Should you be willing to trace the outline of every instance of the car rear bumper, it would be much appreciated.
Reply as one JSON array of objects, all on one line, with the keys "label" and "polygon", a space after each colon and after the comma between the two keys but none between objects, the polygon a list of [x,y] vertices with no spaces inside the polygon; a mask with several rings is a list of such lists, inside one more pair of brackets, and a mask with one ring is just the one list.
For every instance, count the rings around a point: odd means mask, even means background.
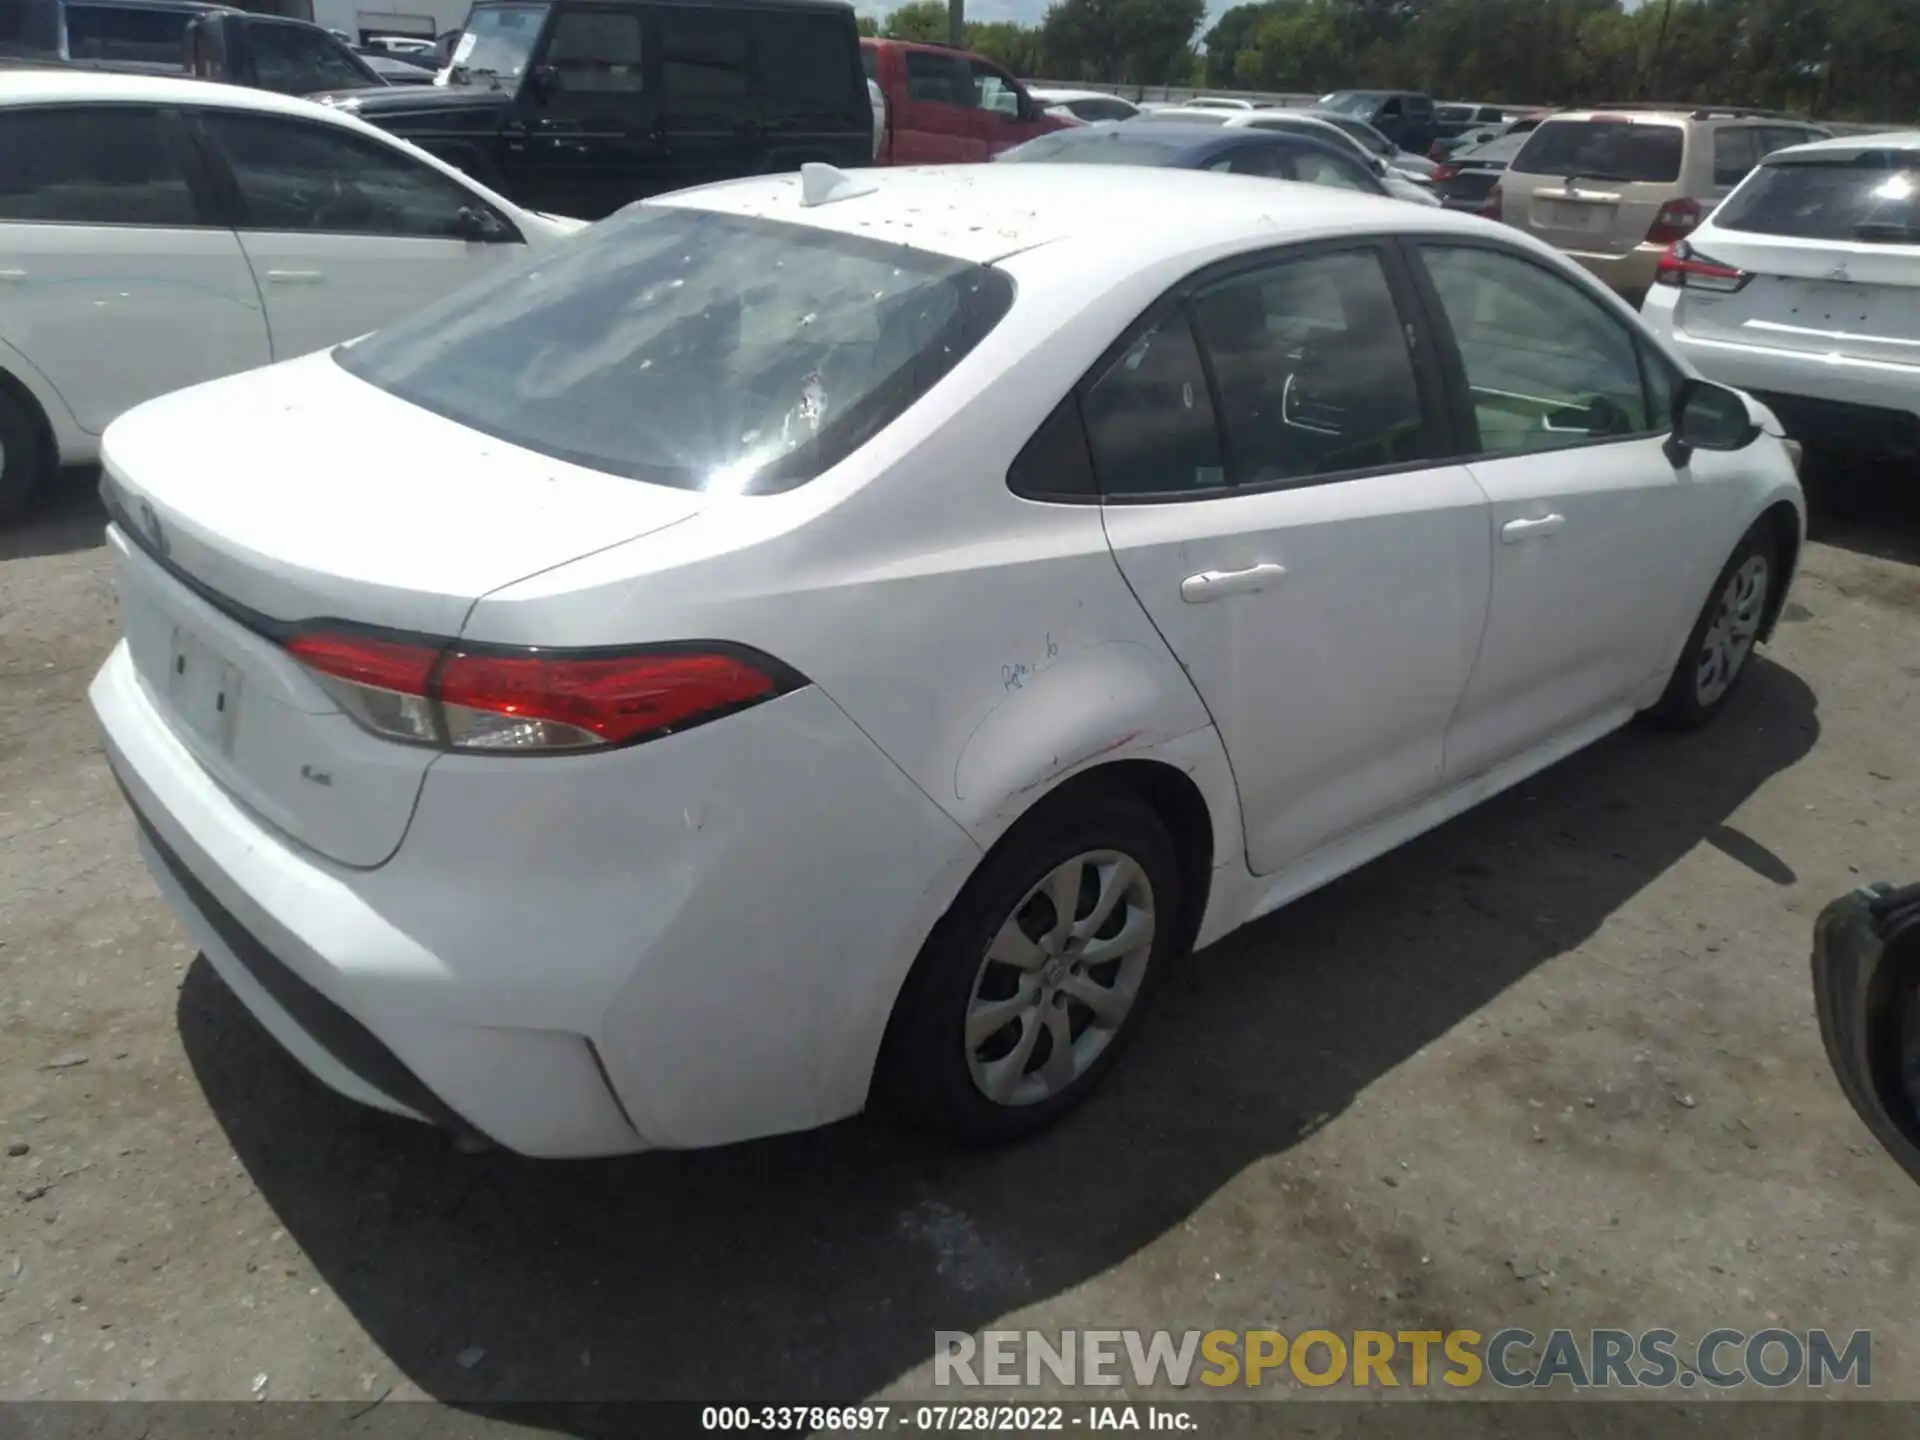
[{"label": "car rear bumper", "polygon": [[[826,1123],[860,1110],[891,1004],[924,935],[978,858],[979,850],[814,687],[685,734],[603,756],[541,760],[443,756],[427,779],[406,844],[383,868],[361,871],[325,860],[269,828],[211,779],[153,705],[123,643],[90,688],[110,764],[140,823],[142,853],[160,891],[215,971],[280,1044],[325,1084],[360,1103],[478,1134],[520,1154],[558,1158],[721,1143]],[[852,828],[821,833],[836,813]]]},{"label": "car rear bumper", "polygon": [[1751,392],[1777,414],[1789,435],[1811,446],[1911,457],[1920,456],[1920,368],[1835,355],[1778,349],[1702,338],[1677,323],[1678,296],[1667,289],[1654,289],[1643,306],[1643,318],[1706,377]]},{"label": "car rear bumper", "polygon": [[1667,246],[1643,244],[1620,254],[1567,250],[1568,257],[1587,269],[1617,293],[1637,304],[1652,287],[1660,259],[1666,252]]}]

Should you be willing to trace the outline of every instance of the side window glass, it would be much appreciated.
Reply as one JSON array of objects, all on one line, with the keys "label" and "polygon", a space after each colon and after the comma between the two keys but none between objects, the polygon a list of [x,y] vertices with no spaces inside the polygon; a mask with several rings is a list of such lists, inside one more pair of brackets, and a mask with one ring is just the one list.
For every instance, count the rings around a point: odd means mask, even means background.
[{"label": "side window glass", "polygon": [[323,124],[235,113],[204,115],[202,125],[233,172],[240,195],[243,229],[447,239],[467,238],[471,230],[470,212],[483,209],[483,202],[452,180],[383,145]]},{"label": "side window glass", "polygon": [[259,88],[292,95],[307,95],[324,90],[360,87],[369,82],[328,36],[292,26],[276,24],[250,24],[246,36],[253,61],[255,82]]},{"label": "side window glass", "polygon": [[[800,10],[790,12],[769,9],[744,12],[756,30],[756,56],[763,104],[774,115],[869,114],[870,102],[858,94],[865,88],[852,80],[847,65],[843,28],[831,14]],[[867,79],[872,79],[872,51],[862,47],[860,54],[867,67]]]},{"label": "side window glass", "polygon": [[935,103],[967,108],[971,107],[971,85],[964,66],[952,56],[919,51],[906,51],[905,56],[909,99],[918,102]]},{"label": "side window glass", "polygon": [[1479,432],[1479,454],[1531,453],[1601,439],[1630,437],[1654,432],[1635,344],[1625,324],[1570,283],[1518,257],[1475,248],[1423,244],[1421,251],[1460,351]]},{"label": "side window glass", "polygon": [[137,64],[149,69],[186,69],[186,28],[194,16],[192,11],[77,5],[68,7],[66,14],[69,54],[75,60]]},{"label": "side window glass", "polygon": [[1010,490],[1026,498],[1061,500],[1097,499],[1098,487],[1077,396],[1070,392],[1029,440],[1010,467],[1007,479]]},{"label": "side window glass", "polygon": [[571,94],[628,94],[641,92],[643,85],[642,17],[635,11],[571,9],[562,12],[554,26],[541,63],[551,67],[559,76],[561,98]]},{"label": "side window glass", "polygon": [[170,145],[159,112],[145,107],[65,107],[41,110],[10,108],[0,112],[0,221],[187,227],[200,223],[186,178]]},{"label": "side window glass", "polygon": [[998,70],[977,59],[969,62],[974,106],[1009,119],[1017,118],[1019,112],[1018,93],[1010,80]]},{"label": "side window glass", "polygon": [[1287,147],[1279,145],[1250,145],[1232,152],[1226,158],[1225,168],[1233,173],[1283,179],[1294,178],[1293,158]]},{"label": "side window glass", "polygon": [[1303,150],[1295,158],[1293,178],[1308,183],[1368,193],[1377,193],[1377,187],[1355,166],[1349,164],[1336,157]]},{"label": "side window glass", "polygon": [[1102,492],[1106,496],[1210,491],[1225,484],[1225,468],[1205,375],[1190,326],[1178,312],[1135,338],[1126,350],[1082,396],[1081,409]]},{"label": "side window glass", "polygon": [[1729,187],[1739,184],[1760,159],[1757,130],[1751,127],[1721,128],[1714,135],[1714,173],[1713,182],[1716,187]]},{"label": "side window glass", "polygon": [[1205,291],[1193,301],[1194,321],[1214,371],[1236,484],[1261,485],[1423,460],[1433,453],[1400,317],[1377,256],[1369,251],[1311,256],[1235,277]]},{"label": "side window glass", "polygon": [[0,0],[0,55],[57,55],[59,48],[59,13],[56,7],[41,0]]},{"label": "side window glass", "polygon": [[753,107],[747,36],[743,23],[760,12],[668,7],[659,9],[662,97],[674,113],[736,115]]}]

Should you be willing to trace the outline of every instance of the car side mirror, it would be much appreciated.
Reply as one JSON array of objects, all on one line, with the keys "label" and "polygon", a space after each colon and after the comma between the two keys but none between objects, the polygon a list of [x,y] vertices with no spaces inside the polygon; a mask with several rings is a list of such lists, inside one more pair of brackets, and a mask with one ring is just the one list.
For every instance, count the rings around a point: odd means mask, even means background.
[{"label": "car side mirror", "polygon": [[1691,377],[1684,379],[1675,392],[1673,404],[1674,428],[1663,449],[1676,468],[1686,464],[1693,451],[1734,452],[1749,446],[1760,434],[1760,427],[1754,422],[1743,396],[1737,390]]},{"label": "car side mirror", "polygon": [[508,229],[491,209],[476,204],[462,207],[457,214],[457,232],[461,239],[478,242],[495,242],[509,238]]},{"label": "car side mirror", "polygon": [[1391,168],[1388,161],[1385,157],[1375,155],[1372,159],[1374,170],[1378,177],[1385,178],[1389,173]]}]

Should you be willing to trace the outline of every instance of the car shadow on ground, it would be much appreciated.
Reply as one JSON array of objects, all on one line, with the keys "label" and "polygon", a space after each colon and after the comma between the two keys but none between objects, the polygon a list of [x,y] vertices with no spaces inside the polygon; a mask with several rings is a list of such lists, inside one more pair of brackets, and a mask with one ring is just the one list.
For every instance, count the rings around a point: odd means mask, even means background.
[{"label": "car shadow on ground", "polygon": [[[1618,907],[1704,840],[1781,884],[1792,871],[1726,821],[1756,789],[1809,752],[1819,733],[1815,696],[1794,673],[1761,659],[1711,731],[1677,737],[1634,726],[1199,956],[1162,991],[1156,1015],[1102,1094],[1056,1130],[1008,1151],[950,1154],[866,1121],[712,1152],[558,1164],[458,1153],[436,1133],[362,1111],[313,1083],[259,1031],[202,960],[189,971],[177,1012],[186,1051],[217,1117],[266,1201],[333,1290],[401,1371],[430,1394],[480,1412],[510,1400],[851,1398],[871,1393],[930,1356],[934,1329],[973,1329],[1099,1275],[1176,1226],[1246,1166],[1288,1148],[1372,1082],[1541,964],[1584,941]],[[597,1434],[575,1410],[557,1410],[551,1424]]]},{"label": "car shadow on ground", "polygon": [[1870,460],[1809,452],[1803,476],[1809,511],[1810,539],[1863,554],[1901,563],[1920,565],[1920,462],[1896,460]]},{"label": "car shadow on ground", "polygon": [[23,558],[55,556],[103,546],[107,515],[98,494],[99,472],[94,468],[64,470],[50,486],[30,499],[24,513],[14,520],[0,524],[0,561]]}]

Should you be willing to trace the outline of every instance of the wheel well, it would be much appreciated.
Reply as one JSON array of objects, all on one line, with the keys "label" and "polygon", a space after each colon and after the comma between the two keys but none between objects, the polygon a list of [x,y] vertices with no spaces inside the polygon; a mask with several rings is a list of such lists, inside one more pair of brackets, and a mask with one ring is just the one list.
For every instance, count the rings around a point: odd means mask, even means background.
[{"label": "wheel well", "polygon": [[42,478],[59,464],[58,448],[51,424],[43,409],[30,390],[8,371],[0,368],[0,391],[17,403],[34,429],[36,439],[40,447]]},{"label": "wheel well", "polygon": [[1152,810],[1168,830],[1179,862],[1182,900],[1176,954],[1189,950],[1197,934],[1207,905],[1214,862],[1212,817],[1200,789],[1186,772],[1162,762],[1149,760],[1125,760],[1099,766],[1077,775],[1046,797],[1045,804],[1084,787],[1098,786],[1128,790]]},{"label": "wheel well", "polygon": [[[1759,522],[1770,529],[1774,537],[1781,576],[1786,577],[1795,573],[1802,537],[1798,513],[1790,503],[1781,501],[1764,512]],[[1762,640],[1770,639],[1786,599],[1787,585],[1783,583],[1774,587],[1759,635]]]}]

